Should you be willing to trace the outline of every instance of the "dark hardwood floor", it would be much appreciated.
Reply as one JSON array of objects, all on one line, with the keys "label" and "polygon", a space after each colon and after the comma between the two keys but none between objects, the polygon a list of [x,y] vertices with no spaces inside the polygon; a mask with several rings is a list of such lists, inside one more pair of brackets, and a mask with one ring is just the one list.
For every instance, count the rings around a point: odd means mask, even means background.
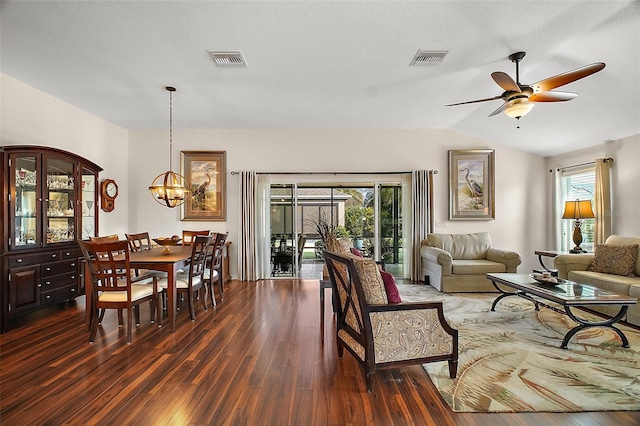
[{"label": "dark hardwood floor", "polygon": [[224,301],[204,312],[198,303],[196,322],[190,322],[186,304],[178,316],[177,332],[171,334],[168,327],[159,328],[149,322],[148,306],[142,312],[142,325],[134,330],[132,345],[125,344],[125,327],[118,327],[115,312],[108,312],[94,344],[88,344],[88,333],[84,328],[84,299],[48,311],[49,316],[35,315],[23,324],[0,336],[0,424],[5,425],[69,424],[202,425],[609,425],[636,425],[640,423],[640,412],[485,414],[457,414],[448,409],[420,366],[380,371],[374,377],[374,393],[367,393],[360,367],[347,352],[342,360],[338,359],[332,333],[333,329],[330,296],[325,299],[326,316],[325,343],[321,343],[319,321],[319,290],[317,281],[276,280],[253,283],[230,282],[227,286]]}]

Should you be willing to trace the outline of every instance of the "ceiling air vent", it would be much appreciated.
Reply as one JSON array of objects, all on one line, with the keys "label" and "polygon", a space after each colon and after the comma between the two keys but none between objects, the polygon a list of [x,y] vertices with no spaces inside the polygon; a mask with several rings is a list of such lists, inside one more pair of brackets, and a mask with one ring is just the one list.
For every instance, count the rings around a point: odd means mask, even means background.
[{"label": "ceiling air vent", "polygon": [[442,62],[448,51],[421,50],[419,50],[416,54],[410,64],[410,66],[437,66]]},{"label": "ceiling air vent", "polygon": [[214,62],[218,67],[247,67],[247,64],[243,56],[241,51],[208,51]]}]

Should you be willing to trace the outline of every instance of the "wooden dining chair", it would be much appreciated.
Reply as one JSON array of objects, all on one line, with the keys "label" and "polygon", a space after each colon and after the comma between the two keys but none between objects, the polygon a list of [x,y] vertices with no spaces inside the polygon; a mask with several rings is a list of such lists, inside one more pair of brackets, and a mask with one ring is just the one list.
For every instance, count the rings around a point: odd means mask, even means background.
[{"label": "wooden dining chair", "polygon": [[89,240],[93,242],[108,242],[119,241],[119,237],[118,234],[110,234],[112,235],[102,236],[89,236]]},{"label": "wooden dining chair", "polygon": [[[131,343],[131,339],[134,308],[136,316],[136,325],[140,325],[139,312],[139,306],[143,303],[149,301],[151,308],[151,322],[154,323],[154,312],[157,312],[157,320],[159,325],[161,320],[159,305],[160,301],[157,282],[157,278],[153,275],[143,278],[152,280],[152,285],[135,283],[135,279],[131,275],[129,254],[127,241],[112,241],[108,242],[90,241],[80,241],[79,244],[90,271],[92,282],[92,289],[91,294],[86,296],[92,298],[93,311],[90,315],[91,320],[89,342],[93,344],[98,326],[106,309],[118,309],[119,322],[122,326],[121,310],[127,310],[127,344]],[[101,309],[103,313],[98,314]]]},{"label": "wooden dining chair", "polygon": [[132,252],[136,252],[144,250],[152,250],[152,245],[151,240],[148,232],[137,233],[129,234],[125,233],[125,236],[128,242],[129,246],[129,250]]},{"label": "wooden dining chair", "polygon": [[194,241],[196,236],[208,236],[211,234],[209,230],[194,231],[190,230],[183,230],[182,233],[182,244],[185,245],[192,245],[193,241]]},{"label": "wooden dining chair", "polygon": [[[210,235],[197,235],[191,245],[192,249],[190,260],[189,269],[177,275],[175,283],[178,294],[186,295],[188,300],[191,321],[195,321],[195,315],[194,296],[198,296],[202,303],[204,311],[208,310],[205,294],[200,295],[200,290],[204,288],[204,280],[203,276],[205,270],[208,251],[212,238]],[[158,278],[158,286],[165,294],[168,287],[168,277]]]},{"label": "wooden dining chair", "polygon": [[205,270],[204,277],[206,288],[209,293],[212,305],[216,306],[213,284],[217,282],[220,296],[220,300],[223,300],[224,290],[224,278],[222,275],[222,262],[223,254],[228,233],[217,233],[212,243],[209,251],[210,255],[207,261],[207,266]]},{"label": "wooden dining chair", "polygon": [[[129,234],[125,233],[125,236],[128,242],[130,252],[137,252],[145,250],[150,250],[153,248],[150,237],[148,232],[143,232],[139,233]],[[145,269],[141,270],[139,269],[135,269],[135,276],[137,277],[143,274],[148,274],[151,272]],[[156,271],[156,275],[159,275],[160,273]]]}]

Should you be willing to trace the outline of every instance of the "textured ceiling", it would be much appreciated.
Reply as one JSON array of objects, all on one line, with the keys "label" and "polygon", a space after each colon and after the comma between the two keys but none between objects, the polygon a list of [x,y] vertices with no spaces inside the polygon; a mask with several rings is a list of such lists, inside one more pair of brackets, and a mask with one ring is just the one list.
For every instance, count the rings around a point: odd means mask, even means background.
[{"label": "textured ceiling", "polygon": [[[179,89],[174,96],[174,128],[302,129],[386,129],[447,128],[487,140],[489,144],[501,144],[548,156],[640,133],[640,1],[339,1],[245,2],[193,1],[1,1],[1,72],[127,129],[165,129],[168,124],[168,96],[163,87],[171,84]],[[503,71],[515,78],[515,66],[506,57],[519,49],[528,52],[520,66],[520,81],[528,84],[599,60],[608,64],[603,71],[558,89],[581,94],[570,102],[537,104],[516,130],[516,121],[503,115],[487,117],[502,101],[448,107],[444,104],[497,96],[503,91],[490,77],[492,71]],[[217,68],[207,50],[241,50],[248,64],[248,68]],[[450,51],[439,66],[408,67],[419,48]]]}]

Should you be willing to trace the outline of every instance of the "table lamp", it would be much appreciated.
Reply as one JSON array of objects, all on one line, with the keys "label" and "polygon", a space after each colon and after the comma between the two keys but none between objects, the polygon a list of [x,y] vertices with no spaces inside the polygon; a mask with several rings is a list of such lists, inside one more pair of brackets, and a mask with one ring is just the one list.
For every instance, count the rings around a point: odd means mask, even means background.
[{"label": "table lamp", "polygon": [[583,242],[580,219],[588,219],[595,218],[592,208],[590,200],[577,200],[573,201],[566,201],[564,212],[562,218],[565,219],[575,219],[575,225],[573,235],[574,248],[570,250],[570,253],[587,253],[579,245]]}]

